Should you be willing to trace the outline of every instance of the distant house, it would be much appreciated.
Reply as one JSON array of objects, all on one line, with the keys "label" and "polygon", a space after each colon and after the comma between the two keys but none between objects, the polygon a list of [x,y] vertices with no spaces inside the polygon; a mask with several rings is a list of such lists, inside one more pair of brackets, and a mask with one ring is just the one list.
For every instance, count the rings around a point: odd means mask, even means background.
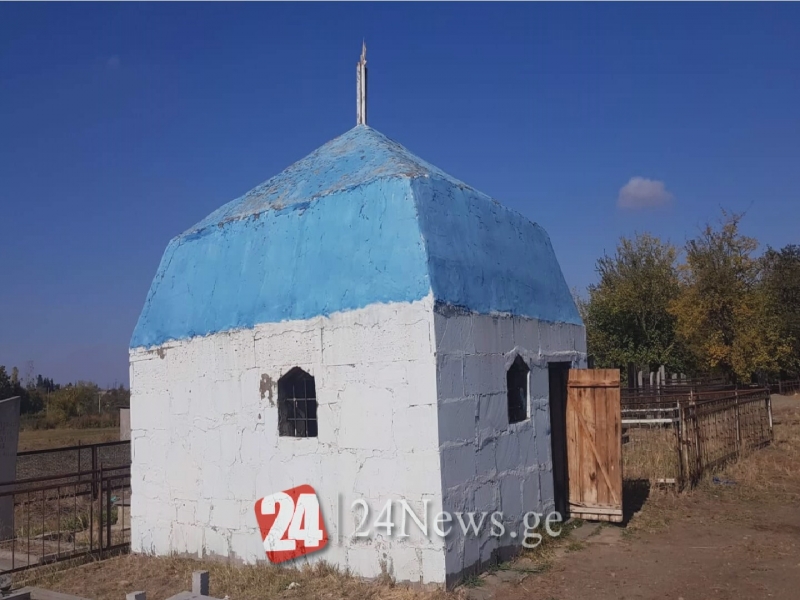
[{"label": "distant house", "polygon": [[388,498],[404,499],[419,512],[428,501],[432,517],[441,511],[503,510],[509,530],[520,531],[523,511],[551,509],[557,500],[552,466],[549,400],[553,383],[568,366],[586,366],[585,331],[547,235],[541,227],[426,162],[365,124],[360,124],[241,197],[226,204],[168,244],[131,340],[132,544],[134,552],[228,557],[250,563],[266,559],[253,508],[256,498],[307,483],[317,490],[332,542],[307,560],[325,560],[369,578],[387,570],[401,581],[449,583],[520,539],[464,536],[457,530],[444,540],[419,536],[354,538],[350,504],[361,497],[377,512]]}]

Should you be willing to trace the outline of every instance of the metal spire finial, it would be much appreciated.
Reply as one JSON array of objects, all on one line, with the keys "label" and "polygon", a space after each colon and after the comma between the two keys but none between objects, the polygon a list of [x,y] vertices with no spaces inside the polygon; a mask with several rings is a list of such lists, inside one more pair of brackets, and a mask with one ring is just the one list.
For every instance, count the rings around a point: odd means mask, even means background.
[{"label": "metal spire finial", "polygon": [[366,125],[367,121],[367,79],[366,56],[366,46],[365,41],[362,41],[362,51],[360,59],[357,65],[357,125]]}]

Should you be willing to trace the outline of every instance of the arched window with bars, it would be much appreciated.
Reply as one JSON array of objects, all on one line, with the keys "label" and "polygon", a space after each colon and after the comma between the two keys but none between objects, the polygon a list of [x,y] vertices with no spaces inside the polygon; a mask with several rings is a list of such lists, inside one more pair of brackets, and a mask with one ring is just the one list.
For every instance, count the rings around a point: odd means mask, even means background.
[{"label": "arched window with bars", "polygon": [[508,419],[510,424],[523,421],[528,418],[528,400],[529,378],[530,369],[521,357],[518,355],[507,372]]},{"label": "arched window with bars", "polygon": [[279,379],[278,384],[279,436],[300,438],[317,437],[318,433],[317,420],[317,403],[314,377],[298,367],[294,367]]}]

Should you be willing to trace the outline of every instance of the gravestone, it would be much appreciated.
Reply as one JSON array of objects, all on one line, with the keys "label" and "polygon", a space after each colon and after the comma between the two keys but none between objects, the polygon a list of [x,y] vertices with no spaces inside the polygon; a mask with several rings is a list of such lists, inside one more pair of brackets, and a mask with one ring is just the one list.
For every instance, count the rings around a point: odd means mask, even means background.
[{"label": "gravestone", "polygon": [[119,418],[120,428],[119,437],[120,441],[128,441],[131,439],[130,416],[130,408],[120,408],[119,411]]},{"label": "gravestone", "polygon": [[629,361],[627,371],[627,384],[629,389],[636,389],[636,373],[635,364]]},{"label": "gravestone", "polygon": [[[0,401],[0,484],[16,481],[16,463],[19,435],[20,397],[15,397]],[[12,495],[7,496],[0,496],[0,541],[13,537],[13,514],[14,508]],[[6,486],[0,485],[0,492],[5,491]]]}]

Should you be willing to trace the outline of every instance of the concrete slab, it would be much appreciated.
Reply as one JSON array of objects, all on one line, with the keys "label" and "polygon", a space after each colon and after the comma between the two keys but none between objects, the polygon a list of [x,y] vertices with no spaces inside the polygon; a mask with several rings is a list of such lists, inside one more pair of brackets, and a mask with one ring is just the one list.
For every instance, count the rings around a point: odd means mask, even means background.
[{"label": "concrete slab", "polygon": [[591,523],[587,522],[580,527],[572,531],[570,535],[570,539],[581,543],[591,536],[598,532],[598,530],[603,526],[599,523]]},{"label": "concrete slab", "polygon": [[37,564],[39,561],[39,557],[34,555],[29,555],[20,551],[13,553],[9,550],[0,550],[0,571],[7,571],[22,566],[27,566]]},{"label": "concrete slab", "polygon": [[166,600],[223,600],[216,598],[202,595],[194,592],[188,591],[184,591],[169,598]]},{"label": "concrete slab", "polygon": [[[20,399],[19,396],[0,401],[0,482],[14,482],[16,478],[16,466],[19,435]],[[14,496],[9,496],[0,497],[0,540],[10,539],[14,534]],[[0,486],[0,491],[4,491],[4,486]]]},{"label": "concrete slab", "polygon": [[131,437],[130,414],[130,408],[120,408],[119,411],[120,433],[120,441],[130,441]]},{"label": "concrete slab", "polygon": [[594,536],[588,541],[593,544],[612,544],[618,542],[622,537],[623,528],[610,526],[608,527],[603,527],[598,534]]},{"label": "concrete slab", "polygon": [[528,558],[522,558],[515,560],[512,564],[512,569],[518,572],[525,573],[534,573],[541,572],[543,569],[541,565],[536,563],[532,560]]},{"label": "concrete slab", "polygon": [[33,587],[23,587],[13,593],[30,593],[30,600],[88,600],[85,598],[53,591],[41,588]]},{"label": "concrete slab", "polygon": [[494,573],[493,576],[497,581],[504,583],[517,583],[523,579],[525,573],[511,569],[502,569],[504,570],[499,570]]},{"label": "concrete slab", "polygon": [[493,596],[493,591],[482,587],[475,587],[471,588],[466,588],[464,593],[466,600],[490,600]]}]

